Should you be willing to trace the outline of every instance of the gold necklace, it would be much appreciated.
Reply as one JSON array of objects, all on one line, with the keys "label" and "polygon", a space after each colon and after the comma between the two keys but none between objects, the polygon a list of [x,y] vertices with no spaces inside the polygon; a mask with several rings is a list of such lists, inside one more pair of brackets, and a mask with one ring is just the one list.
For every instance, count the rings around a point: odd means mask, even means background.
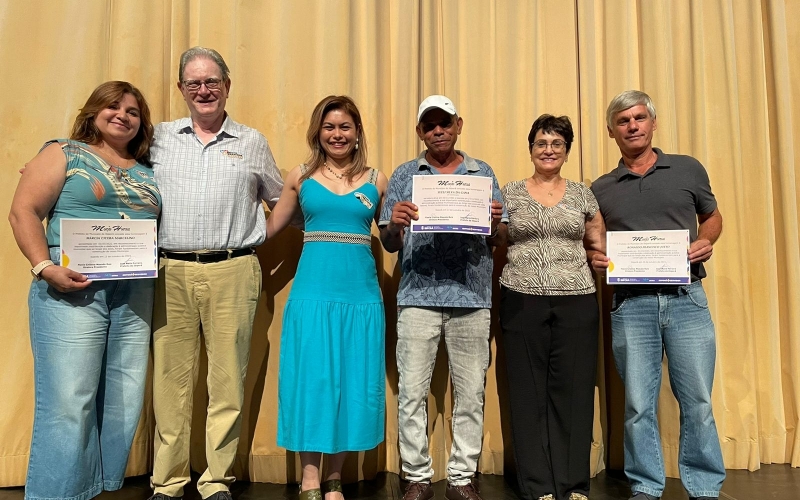
[{"label": "gold necklace", "polygon": [[[123,170],[129,168],[134,165],[129,165],[115,164],[115,162],[111,160],[111,156],[105,151],[101,149],[94,146],[90,146],[105,163],[111,168],[112,172],[116,170]],[[124,162],[129,162],[132,160],[119,157]],[[115,172],[117,175],[119,178],[119,173]],[[133,164],[135,165],[135,159]]]},{"label": "gold necklace", "polygon": [[324,162],[324,165],[327,170],[333,175],[340,180],[343,180],[345,174],[341,174],[336,172],[328,166],[327,162]]},{"label": "gold necklace", "polygon": [[[553,191],[559,187],[561,182],[562,178],[559,178],[556,184],[552,189],[547,192],[548,196],[551,197],[553,196]],[[538,182],[535,177],[532,176],[531,178],[534,183],[538,186],[543,186],[543,183]],[[543,188],[541,189],[547,190],[547,188]]]}]

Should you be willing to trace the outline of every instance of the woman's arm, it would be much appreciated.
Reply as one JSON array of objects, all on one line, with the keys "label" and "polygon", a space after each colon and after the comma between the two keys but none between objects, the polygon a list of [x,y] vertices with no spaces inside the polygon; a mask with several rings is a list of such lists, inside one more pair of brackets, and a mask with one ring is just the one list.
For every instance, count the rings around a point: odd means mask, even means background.
[{"label": "woman's arm", "polygon": [[283,186],[280,197],[267,220],[267,239],[272,238],[288,226],[293,219],[294,214],[299,210],[299,187],[301,174],[301,168],[299,165],[289,172]]},{"label": "woman's arm", "polygon": [[[66,180],[66,158],[59,144],[50,144],[26,165],[12,201],[9,219],[17,245],[33,267],[43,261],[51,259],[42,222],[57,201]],[[59,266],[46,267],[39,276],[59,291],[67,292],[84,288],[92,283],[81,274]]]},{"label": "woman's arm", "polygon": [[606,231],[603,217],[599,209],[592,219],[585,222],[585,233],[583,241],[584,247],[586,251],[587,259],[590,264],[596,271],[600,272],[598,268],[603,268],[607,267],[607,258],[605,257],[606,245]]},{"label": "woman's arm", "polygon": [[375,224],[378,226],[385,198],[385,194],[388,187],[388,179],[383,173],[379,171],[378,174],[376,184],[379,194],[379,202],[374,217]]}]

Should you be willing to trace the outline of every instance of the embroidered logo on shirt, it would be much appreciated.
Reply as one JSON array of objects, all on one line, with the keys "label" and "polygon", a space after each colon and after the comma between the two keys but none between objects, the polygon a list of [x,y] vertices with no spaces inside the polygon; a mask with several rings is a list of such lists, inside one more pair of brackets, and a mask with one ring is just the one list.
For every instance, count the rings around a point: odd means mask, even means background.
[{"label": "embroidered logo on shirt", "polygon": [[360,192],[355,192],[354,195],[363,205],[369,209],[372,209],[373,205],[371,201],[367,196]]},{"label": "embroidered logo on shirt", "polygon": [[243,155],[239,153],[228,150],[221,150],[220,152],[224,155],[231,158],[239,159],[243,159]]}]

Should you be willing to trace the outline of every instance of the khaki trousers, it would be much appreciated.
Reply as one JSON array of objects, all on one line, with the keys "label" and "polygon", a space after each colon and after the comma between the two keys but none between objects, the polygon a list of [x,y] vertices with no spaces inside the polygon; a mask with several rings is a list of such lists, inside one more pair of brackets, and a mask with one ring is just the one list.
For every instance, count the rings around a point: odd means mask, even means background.
[{"label": "khaki trousers", "polygon": [[215,263],[204,264],[161,258],[153,318],[153,357],[154,361],[153,402],[156,423],[154,468],[150,483],[155,492],[176,497],[182,496],[184,486],[190,482],[190,438],[192,415],[193,390],[197,377],[201,333],[204,339],[208,361],[208,402],[206,428],[206,457],[208,465],[198,482],[197,489],[203,499],[219,491],[226,491],[235,479],[230,472],[238,448],[244,392],[244,379],[247,368],[253,323],[261,288],[261,270],[257,257],[248,255]]}]

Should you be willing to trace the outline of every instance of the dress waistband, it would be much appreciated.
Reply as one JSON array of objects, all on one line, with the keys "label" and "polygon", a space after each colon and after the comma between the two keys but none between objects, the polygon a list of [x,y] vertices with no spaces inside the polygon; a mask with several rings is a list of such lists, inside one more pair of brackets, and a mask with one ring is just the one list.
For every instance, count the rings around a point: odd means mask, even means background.
[{"label": "dress waistband", "polygon": [[330,242],[356,244],[371,246],[371,236],[363,234],[325,231],[306,231],[304,234],[304,242]]}]

